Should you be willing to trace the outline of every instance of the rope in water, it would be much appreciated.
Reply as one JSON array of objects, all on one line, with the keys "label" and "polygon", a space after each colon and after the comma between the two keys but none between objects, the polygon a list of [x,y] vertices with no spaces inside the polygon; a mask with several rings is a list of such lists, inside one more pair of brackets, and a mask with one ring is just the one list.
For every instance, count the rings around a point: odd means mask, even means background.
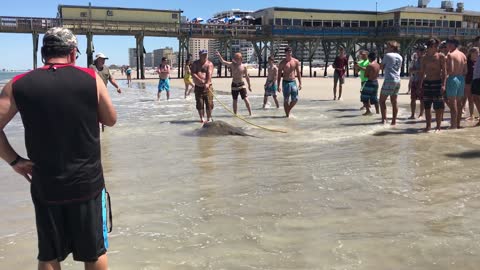
[{"label": "rope in water", "polygon": [[219,100],[212,90],[210,90],[216,100],[229,112],[234,116],[239,119],[251,125],[264,130],[272,132],[283,133],[287,133],[286,131],[273,129],[265,127],[255,124],[240,116],[236,114],[227,107],[223,102]]}]

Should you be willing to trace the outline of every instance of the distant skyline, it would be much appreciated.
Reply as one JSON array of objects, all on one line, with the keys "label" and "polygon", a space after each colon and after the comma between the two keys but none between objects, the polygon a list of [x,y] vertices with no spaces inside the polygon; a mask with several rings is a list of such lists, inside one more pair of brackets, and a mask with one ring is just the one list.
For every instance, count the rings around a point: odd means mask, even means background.
[{"label": "distant skyline", "polygon": [[[89,0],[93,6],[101,6],[131,8],[166,9],[183,10],[183,15],[190,19],[197,17],[201,17],[205,19],[212,17],[214,13],[230,9],[255,10],[274,6],[281,7],[294,7],[299,8],[365,10],[374,11],[378,1],[378,11],[384,11],[410,5],[416,6],[419,0],[401,0],[397,1],[379,0],[366,0],[362,1],[354,0],[343,0],[340,5],[333,1],[285,0],[260,1],[256,0],[243,0],[238,2],[209,0],[199,1],[187,0],[165,1],[139,0],[135,1],[115,0]],[[0,58],[0,68],[23,70],[33,68],[32,49],[33,45],[31,34],[12,34],[0,33],[0,50],[2,54]],[[42,1],[34,0],[27,0],[23,1],[3,1],[0,16],[43,17],[57,17],[58,4],[69,5],[88,5],[89,1],[70,0],[56,1],[46,0]],[[108,56],[107,64],[128,64],[128,48],[135,48],[135,38],[122,36],[94,36],[93,40],[96,53],[101,52]],[[145,37],[144,45],[147,52],[151,52],[155,49],[166,47],[173,47],[175,51],[178,50],[178,40],[174,38]],[[76,63],[81,66],[86,66],[86,37],[78,34],[79,46],[82,54]],[[466,10],[480,11],[480,0],[464,0]],[[428,7],[440,7],[441,0],[432,0]],[[38,64],[42,63],[38,52]],[[40,34],[40,47],[43,36]]]}]

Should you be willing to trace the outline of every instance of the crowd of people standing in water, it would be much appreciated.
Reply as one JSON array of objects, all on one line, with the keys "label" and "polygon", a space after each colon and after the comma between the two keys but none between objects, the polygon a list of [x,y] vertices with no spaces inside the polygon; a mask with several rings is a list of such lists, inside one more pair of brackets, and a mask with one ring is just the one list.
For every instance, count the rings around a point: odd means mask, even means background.
[{"label": "crowd of people standing in water", "polygon": [[[433,36],[423,44],[417,45],[411,67],[409,71],[411,75],[409,85],[411,115],[409,119],[416,119],[417,101],[421,101],[418,118],[425,118],[426,124],[425,131],[431,131],[432,113],[432,106],[435,113],[436,126],[435,131],[440,131],[446,103],[451,113],[451,129],[461,128],[463,110],[468,101],[468,120],[474,120],[474,107],[480,108],[480,68],[479,53],[480,37],[476,38],[471,49],[459,48],[460,44],[458,40],[452,38],[442,42]],[[378,54],[374,51],[360,50],[359,61],[353,66],[359,74],[361,83],[360,98],[362,105],[361,110],[365,110],[364,115],[373,115],[372,106],[377,114],[381,114],[381,123],[387,124],[387,100],[390,99],[392,110],[391,125],[397,125],[398,107],[397,99],[401,85],[401,70],[403,59],[399,53],[400,45],[395,41],[388,41],[385,45],[385,54],[381,62],[377,62]],[[283,93],[285,116],[289,117],[291,111],[298,101],[298,93],[302,86],[302,78],[300,70],[300,62],[292,56],[292,48],[288,47],[285,50],[285,58],[277,66],[273,55],[268,58],[268,74],[264,87],[265,91],[263,105],[265,109],[269,97],[273,98],[275,105],[279,108],[277,93]],[[213,108],[213,90],[212,83],[213,63],[208,60],[208,52],[202,49],[199,53],[200,59],[192,63],[187,59],[184,76],[185,88],[185,98],[193,91],[195,95],[196,105],[201,122],[211,121],[211,112]],[[252,115],[251,103],[248,98],[248,91],[252,91],[247,68],[242,62],[242,54],[236,53],[231,61],[225,61],[217,51],[216,55],[221,63],[231,70],[232,76],[231,91],[233,112],[237,115],[239,95],[244,102],[250,116]],[[339,48],[338,54],[332,65],[334,69],[333,100],[341,100],[346,71],[348,67],[348,56],[343,48]],[[157,99],[165,90],[168,100],[170,88],[169,82],[170,66],[166,64],[166,59],[162,59],[162,64],[156,69],[160,77]],[[378,78],[383,70],[384,82],[380,89]]]}]

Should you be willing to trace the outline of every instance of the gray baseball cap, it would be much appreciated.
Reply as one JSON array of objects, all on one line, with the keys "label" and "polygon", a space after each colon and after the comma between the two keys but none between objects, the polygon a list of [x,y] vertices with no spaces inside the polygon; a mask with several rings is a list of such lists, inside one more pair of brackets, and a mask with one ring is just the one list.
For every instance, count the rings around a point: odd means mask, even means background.
[{"label": "gray baseball cap", "polygon": [[78,41],[75,35],[69,29],[60,27],[53,27],[48,30],[45,34],[43,38],[43,46],[48,46],[67,47],[76,48],[78,45]]}]

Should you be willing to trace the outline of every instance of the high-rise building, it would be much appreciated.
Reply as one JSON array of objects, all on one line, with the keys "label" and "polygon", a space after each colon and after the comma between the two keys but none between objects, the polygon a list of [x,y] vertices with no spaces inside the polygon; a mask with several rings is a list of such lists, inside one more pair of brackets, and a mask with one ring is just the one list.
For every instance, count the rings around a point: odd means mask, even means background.
[{"label": "high-rise building", "polygon": [[153,54],[154,53],[146,53],[145,58],[145,67],[154,67]]},{"label": "high-rise building", "polygon": [[211,39],[205,39],[191,38],[189,41],[189,50],[192,55],[192,59],[190,60],[194,61],[199,59],[199,54],[198,54],[200,50],[208,50],[209,52],[208,59],[213,59],[214,54],[214,50],[210,50],[212,49],[210,45]]},{"label": "high-rise building", "polygon": [[137,66],[137,49],[135,48],[129,48],[128,51],[129,62],[129,66],[134,68],[135,67]]},{"label": "high-rise building", "polygon": [[167,47],[165,48],[157,49],[153,51],[153,64],[156,68],[157,67],[161,64],[161,60],[163,57],[167,58],[167,63],[172,66],[173,66],[174,63],[176,63],[175,54],[174,56],[173,48],[169,47]]}]

